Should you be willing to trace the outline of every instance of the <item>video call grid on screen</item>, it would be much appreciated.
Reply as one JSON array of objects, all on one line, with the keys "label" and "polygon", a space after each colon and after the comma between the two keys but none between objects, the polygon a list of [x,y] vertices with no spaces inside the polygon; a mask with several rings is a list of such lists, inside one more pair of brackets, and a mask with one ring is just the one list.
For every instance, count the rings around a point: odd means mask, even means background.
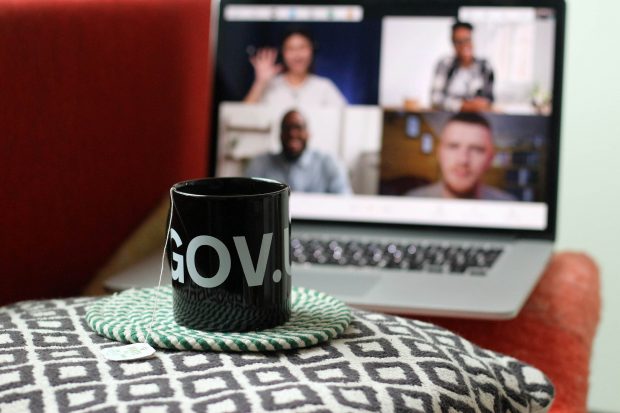
[{"label": "video call grid on screen", "polygon": [[[258,175],[290,182],[295,194],[291,201],[293,218],[304,219],[527,230],[542,231],[548,228],[550,202],[554,202],[554,172],[550,169],[557,132],[552,124],[554,101],[554,64],[556,45],[556,10],[546,7],[457,6],[418,4],[414,11],[376,2],[345,5],[238,4],[223,2],[220,15],[215,89],[218,106],[216,176]],[[302,152],[284,155],[283,136],[292,139],[301,121],[307,141]],[[256,64],[262,54],[262,67],[270,67],[270,76],[252,97],[259,75]],[[292,87],[288,81],[289,74],[302,76],[302,87]]]}]

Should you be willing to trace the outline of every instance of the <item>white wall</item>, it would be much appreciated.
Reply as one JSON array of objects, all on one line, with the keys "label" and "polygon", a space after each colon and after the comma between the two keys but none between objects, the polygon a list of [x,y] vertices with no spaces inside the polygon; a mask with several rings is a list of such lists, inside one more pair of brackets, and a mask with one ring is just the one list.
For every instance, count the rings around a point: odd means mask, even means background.
[{"label": "white wall", "polygon": [[346,164],[351,174],[351,184],[355,194],[377,194],[379,179],[379,155],[383,122],[383,114],[380,108],[376,106],[369,106],[356,105],[348,106],[344,113],[343,122],[343,135],[342,158]]},{"label": "white wall", "polygon": [[554,44],[553,40],[555,35],[555,23],[551,20],[543,20],[537,22],[535,28],[536,32],[537,46],[535,50],[534,65],[534,78],[538,81],[540,89],[551,92],[553,84],[553,72],[547,68],[554,66],[553,65],[553,54]]},{"label": "white wall", "polygon": [[620,173],[620,130],[618,123],[620,116],[620,57],[618,45],[618,17],[620,13],[620,3],[616,0],[568,0],[567,49],[565,61],[565,87],[563,119],[560,187],[559,248],[586,251],[596,258],[601,270],[603,307],[602,318],[594,348],[589,403],[590,411],[620,412]]},{"label": "white wall", "polygon": [[420,18],[402,17],[386,17],[383,22],[380,71],[379,102],[381,106],[402,107],[405,99],[415,99],[424,107],[430,107],[431,84],[436,64],[441,58],[454,54],[450,40],[450,28],[455,19],[444,17],[424,17]]}]

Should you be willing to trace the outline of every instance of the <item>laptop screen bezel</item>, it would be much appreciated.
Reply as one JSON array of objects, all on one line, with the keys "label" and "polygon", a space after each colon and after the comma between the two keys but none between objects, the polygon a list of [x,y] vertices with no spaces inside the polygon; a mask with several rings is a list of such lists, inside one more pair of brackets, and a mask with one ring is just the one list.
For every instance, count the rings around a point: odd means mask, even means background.
[{"label": "laptop screen bezel", "polygon": [[215,176],[216,170],[219,121],[219,106],[222,101],[221,90],[216,82],[221,50],[218,46],[219,32],[223,19],[221,11],[227,4],[246,4],[319,5],[323,4],[338,5],[361,5],[365,7],[376,7],[389,8],[391,13],[399,13],[404,15],[420,13],[420,9],[429,10],[447,9],[462,6],[525,7],[548,8],[555,10],[555,51],[553,73],[552,109],[550,117],[548,165],[547,174],[547,227],[543,230],[533,230],[435,225],[383,223],[358,221],[354,222],[331,221],[293,218],[294,222],[325,224],[357,227],[364,226],[370,229],[380,227],[404,228],[421,231],[443,231],[453,233],[469,233],[503,235],[524,238],[555,240],[556,236],[557,213],[558,205],[560,134],[561,123],[566,5],[564,0],[389,0],[340,0],[327,2],[318,0],[213,0],[211,22],[210,57],[212,79],[210,120],[208,154],[208,176]]}]

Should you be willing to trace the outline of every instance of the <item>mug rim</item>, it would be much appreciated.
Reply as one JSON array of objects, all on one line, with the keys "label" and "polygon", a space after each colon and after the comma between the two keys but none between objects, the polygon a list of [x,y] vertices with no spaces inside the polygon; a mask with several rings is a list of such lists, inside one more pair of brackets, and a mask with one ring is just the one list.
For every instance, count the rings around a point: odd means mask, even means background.
[{"label": "mug rim", "polygon": [[[171,191],[179,195],[198,198],[218,198],[222,199],[245,198],[268,196],[276,196],[290,189],[287,184],[272,179],[257,177],[206,177],[208,178],[193,179],[182,181],[175,184],[171,187]],[[211,194],[197,194],[184,191],[181,189],[191,186],[197,186],[203,183],[214,181],[243,181],[247,182],[254,181],[258,181],[269,184],[277,185],[279,188],[272,191],[267,191],[258,193],[248,194],[221,195]]]}]

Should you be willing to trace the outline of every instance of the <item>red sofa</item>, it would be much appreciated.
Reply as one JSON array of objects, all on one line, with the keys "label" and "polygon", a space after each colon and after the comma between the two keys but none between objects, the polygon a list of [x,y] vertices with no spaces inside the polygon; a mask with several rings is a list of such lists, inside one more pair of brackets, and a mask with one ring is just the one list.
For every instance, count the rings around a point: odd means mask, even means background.
[{"label": "red sofa", "polygon": [[0,305],[23,299],[77,295],[113,251],[165,194],[170,185],[181,180],[204,175],[207,167],[206,138],[208,127],[208,37],[211,4],[203,0],[88,0],[0,0],[0,150],[2,209],[0,216],[0,255],[3,267],[0,283]]}]

